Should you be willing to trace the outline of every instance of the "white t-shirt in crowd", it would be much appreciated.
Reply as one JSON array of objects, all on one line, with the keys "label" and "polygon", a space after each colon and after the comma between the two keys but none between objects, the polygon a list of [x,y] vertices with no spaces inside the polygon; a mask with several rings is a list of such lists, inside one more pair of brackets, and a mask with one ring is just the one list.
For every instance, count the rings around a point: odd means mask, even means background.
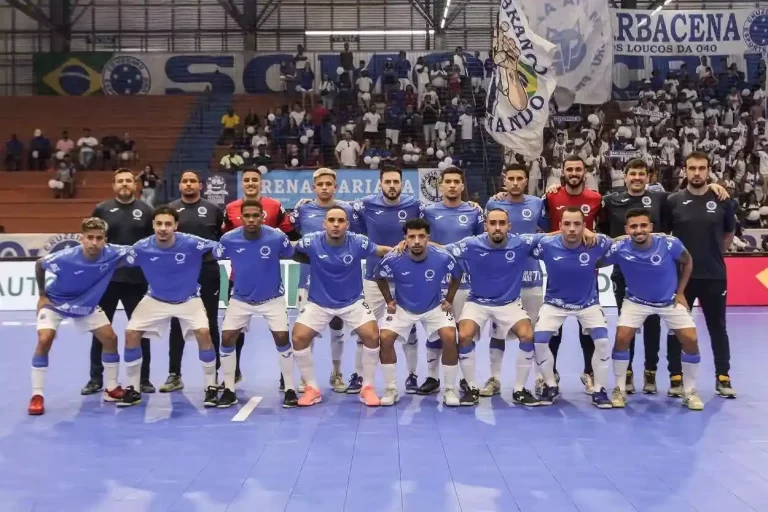
[{"label": "white t-shirt in crowd", "polygon": [[372,84],[373,83],[370,77],[361,77],[356,80],[356,84],[358,89],[361,93],[371,92]]},{"label": "white t-shirt in crowd", "polygon": [[340,154],[339,158],[341,165],[348,166],[353,166],[357,165],[357,158],[360,152],[360,145],[355,141],[342,140],[336,145],[335,151]]},{"label": "white t-shirt in crowd", "polygon": [[367,112],[363,117],[365,124],[364,132],[374,132],[374,133],[378,132],[378,128],[379,122],[381,118],[380,114],[373,112],[375,113]]},{"label": "white t-shirt in crowd", "polygon": [[460,116],[458,124],[461,126],[461,136],[462,140],[471,140],[473,137],[473,129],[476,125],[476,121],[474,116],[465,113]]},{"label": "white t-shirt in crowd", "polygon": [[77,145],[83,151],[94,151],[94,149],[99,143],[95,137],[91,136],[89,137],[82,137],[78,140]]}]

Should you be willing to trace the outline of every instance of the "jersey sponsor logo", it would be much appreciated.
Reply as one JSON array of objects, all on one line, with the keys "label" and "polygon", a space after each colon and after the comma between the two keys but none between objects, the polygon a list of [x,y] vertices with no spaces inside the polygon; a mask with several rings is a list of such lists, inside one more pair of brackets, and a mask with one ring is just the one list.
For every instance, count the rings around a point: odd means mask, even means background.
[{"label": "jersey sponsor logo", "polygon": [[[247,249],[243,248],[238,248],[235,252],[239,254],[245,251]],[[222,252],[224,251],[219,251]]]},{"label": "jersey sponsor logo", "polygon": [[439,220],[443,218],[445,216],[441,215],[437,215],[439,216],[435,216],[435,220]]},{"label": "jersey sponsor logo", "polygon": [[158,260],[160,258],[158,257],[153,257],[149,259],[151,260],[149,261],[153,262]]},{"label": "jersey sponsor logo", "polygon": [[644,196],[642,199],[642,204],[645,206],[651,206],[652,202],[652,199],[648,196]]},{"label": "jersey sponsor logo", "polygon": [[183,264],[185,260],[186,256],[184,253],[176,253],[174,257],[176,262],[179,264]]},{"label": "jersey sponsor logo", "polygon": [[687,201],[683,201],[682,204],[685,205],[686,205],[692,202],[692,200],[685,200]]},{"label": "jersey sponsor logo", "polygon": [[352,255],[348,254],[347,254],[342,257],[343,264],[350,265],[354,259]]},{"label": "jersey sponsor logo", "polygon": [[480,255],[478,256],[484,257],[488,255],[490,253],[486,252],[482,252],[478,254]]},{"label": "jersey sponsor logo", "polygon": [[85,271],[81,270],[78,270],[73,272],[75,273],[73,274],[77,275],[81,274]]},{"label": "jersey sponsor logo", "polygon": [[111,213],[117,212],[120,209],[118,208],[112,208],[108,211]]},{"label": "jersey sponsor logo", "polygon": [[558,261],[563,259],[563,256],[555,256],[557,257],[553,257],[554,262],[555,261]]}]

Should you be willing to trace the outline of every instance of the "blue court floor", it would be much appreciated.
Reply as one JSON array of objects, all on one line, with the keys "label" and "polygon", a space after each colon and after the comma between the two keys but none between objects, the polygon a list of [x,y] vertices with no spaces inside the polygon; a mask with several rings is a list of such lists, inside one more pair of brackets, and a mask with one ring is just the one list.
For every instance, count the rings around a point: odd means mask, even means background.
[{"label": "blue court floor", "polygon": [[[30,363],[35,338],[33,313],[0,313],[0,508],[1,512],[141,512],[146,511],[231,512],[311,511],[316,512],[568,511],[721,512],[768,511],[768,352],[768,309],[742,308],[729,311],[734,385],[740,398],[729,402],[715,396],[712,357],[702,318],[697,312],[704,354],[699,388],[707,409],[691,413],[666,396],[666,371],[659,372],[660,396],[633,395],[626,410],[594,410],[578,381],[582,360],[576,337],[576,325],[569,320],[559,363],[564,399],[552,407],[527,409],[510,404],[515,352],[507,351],[502,396],[483,400],[478,408],[444,408],[435,397],[404,396],[395,408],[366,409],[354,395],[335,395],[325,388],[323,404],[308,409],[282,410],[275,350],[262,321],[254,322],[244,353],[244,381],[240,390],[241,409],[203,410],[202,374],[195,346],[188,343],[184,361],[184,393],[145,395],[145,404],[120,411],[97,396],[81,397],[78,390],[87,381],[89,341],[68,325],[63,325],[51,355],[46,394],[46,415],[27,417]],[[153,383],[159,387],[167,374],[167,342],[153,342]],[[316,370],[326,388],[330,364],[327,337],[316,345]],[[488,374],[487,339],[479,343],[478,376],[483,383]],[[353,346],[349,343],[343,368],[348,375],[353,365]],[[426,365],[422,348],[420,366],[423,380]],[[119,334],[125,323],[122,314],[116,322]]]}]

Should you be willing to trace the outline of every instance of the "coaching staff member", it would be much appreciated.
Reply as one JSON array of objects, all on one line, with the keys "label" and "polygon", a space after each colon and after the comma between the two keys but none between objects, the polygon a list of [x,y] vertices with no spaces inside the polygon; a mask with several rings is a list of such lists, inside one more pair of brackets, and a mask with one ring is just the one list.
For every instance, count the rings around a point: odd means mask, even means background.
[{"label": "coaching staff member", "polygon": [[[257,200],[263,205],[264,225],[281,230],[287,234],[290,240],[299,240],[300,236],[296,232],[288,214],[278,200],[261,195],[261,172],[257,169],[247,169],[242,172],[241,185],[244,197],[226,205],[223,231],[227,232],[242,226],[241,213],[241,207],[244,200]],[[242,377],[240,366],[241,355],[246,335],[242,332],[238,337],[236,345],[236,383],[241,381]],[[233,283],[230,276],[229,292],[231,296],[233,288]],[[284,387],[283,380],[281,375],[280,390]]]},{"label": "coaching staff member", "polygon": [[[201,197],[201,183],[198,174],[193,171],[185,171],[181,174],[179,188],[182,197],[168,205],[177,210],[179,215],[178,231],[198,236],[206,239],[218,241],[221,237],[224,218],[222,210],[216,205]],[[201,297],[207,314],[211,336],[217,355],[217,369],[219,366],[219,352],[220,336],[218,322],[220,282],[219,265],[210,252],[204,256],[199,279]],[[183,389],[184,384],[181,378],[181,365],[185,343],[178,320],[174,318],[171,322],[169,345],[169,374],[167,380],[160,388],[160,392],[170,392]]]},{"label": "coaching staff member", "polygon": [[[732,201],[721,201],[707,186],[710,170],[710,160],[706,153],[694,151],[685,158],[685,167],[687,187],[669,196],[667,203],[668,213],[664,213],[670,223],[672,234],[681,240],[693,259],[693,271],[685,291],[685,299],[691,307],[697,298],[705,319],[708,332],[711,340],[716,372],[716,391],[722,398],[736,398],[729,375],[730,365],[729,340],[726,327],[726,295],[727,287],[724,251],[732,242],[735,230],[734,208]],[[668,341],[670,362],[674,359],[680,366],[681,350],[680,346],[673,334]]]},{"label": "coaching staff member", "polygon": [[[153,234],[152,221],[153,208],[143,201],[135,199],[136,187],[135,179],[131,170],[122,168],[115,171],[113,181],[114,198],[98,203],[91,216],[102,219],[108,223],[107,238],[110,243],[125,245],[132,245],[142,239]],[[134,309],[147,292],[147,283],[140,268],[117,268],[99,304],[111,322],[117,308],[118,302],[122,302],[126,315],[130,319]],[[103,384],[103,366],[101,361],[102,345],[94,336],[90,353],[90,379],[80,392],[85,396],[101,391]],[[141,342],[143,357],[141,372],[141,393],[154,393],[155,389],[149,380],[151,356],[149,339],[143,338]]]}]

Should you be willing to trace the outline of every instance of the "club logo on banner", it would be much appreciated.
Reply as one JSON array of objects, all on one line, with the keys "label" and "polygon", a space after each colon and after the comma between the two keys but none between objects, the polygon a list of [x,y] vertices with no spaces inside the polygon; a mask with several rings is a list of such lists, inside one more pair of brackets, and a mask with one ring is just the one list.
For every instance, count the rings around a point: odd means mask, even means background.
[{"label": "club logo on banner", "polygon": [[150,71],[143,61],[132,56],[117,56],[109,61],[104,67],[102,71],[102,78],[103,90],[106,95],[144,95],[148,94],[151,88],[151,80]]},{"label": "club logo on banner", "polygon": [[486,129],[497,142],[528,158],[537,158],[543,150],[543,131],[548,119],[550,98],[555,88],[555,72],[551,67],[555,46],[533,33],[523,12],[517,8],[519,0],[501,0],[498,21],[493,37],[494,61],[497,66],[492,79],[487,99]]},{"label": "club logo on banner", "polygon": [[441,171],[439,169],[427,168],[421,168],[418,170],[419,184],[419,198],[422,203],[436,203],[442,201],[443,197],[439,189]]},{"label": "club logo on banner", "polygon": [[743,36],[745,44],[753,51],[763,53],[768,52],[768,9],[756,9],[746,18],[743,28]]},{"label": "club logo on banner", "polygon": [[204,198],[212,203],[222,207],[232,199],[228,200],[229,193],[226,180],[223,176],[216,174],[210,174],[207,178],[203,194]]}]

